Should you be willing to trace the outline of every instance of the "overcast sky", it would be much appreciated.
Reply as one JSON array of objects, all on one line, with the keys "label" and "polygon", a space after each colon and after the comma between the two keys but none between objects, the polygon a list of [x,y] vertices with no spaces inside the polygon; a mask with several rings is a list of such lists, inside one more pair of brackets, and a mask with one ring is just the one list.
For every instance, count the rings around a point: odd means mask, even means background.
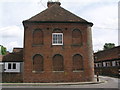
[{"label": "overcast sky", "polygon": [[[86,20],[93,23],[94,25],[92,28],[92,33],[93,47],[94,51],[101,50],[103,49],[103,45],[106,43],[115,43],[116,47],[118,44],[118,1],[120,0],[58,0],[61,2],[61,6],[66,9],[77,15]],[[22,23],[23,20],[26,20],[35,15],[39,13],[47,8],[47,1],[49,0],[0,0],[0,45],[6,46],[8,51],[12,51],[13,47],[23,47],[23,43],[24,31]],[[52,0],[54,1],[56,0]]]}]

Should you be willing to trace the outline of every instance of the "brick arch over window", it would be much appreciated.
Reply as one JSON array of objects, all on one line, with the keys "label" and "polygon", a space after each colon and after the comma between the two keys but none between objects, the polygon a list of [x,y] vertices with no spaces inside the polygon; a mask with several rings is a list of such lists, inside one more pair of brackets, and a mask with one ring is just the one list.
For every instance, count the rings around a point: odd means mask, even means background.
[{"label": "brick arch over window", "polygon": [[35,29],[33,32],[33,44],[35,45],[39,45],[43,44],[43,31],[40,29]]},{"label": "brick arch over window", "polygon": [[76,71],[83,70],[83,57],[79,54],[77,54],[73,56],[73,71]]},{"label": "brick arch over window", "polygon": [[53,33],[63,33],[63,31],[61,29],[57,28],[56,27],[53,31]]},{"label": "brick arch over window", "polygon": [[64,60],[62,55],[58,54],[57,54],[53,56],[53,71],[64,71]]},{"label": "brick arch over window", "polygon": [[72,43],[75,44],[82,44],[82,34],[80,30],[78,29],[74,29],[72,32]]},{"label": "brick arch over window", "polygon": [[44,64],[43,66],[44,62],[43,56],[39,55],[41,54],[37,54],[33,56],[33,71],[43,71],[43,70]]}]

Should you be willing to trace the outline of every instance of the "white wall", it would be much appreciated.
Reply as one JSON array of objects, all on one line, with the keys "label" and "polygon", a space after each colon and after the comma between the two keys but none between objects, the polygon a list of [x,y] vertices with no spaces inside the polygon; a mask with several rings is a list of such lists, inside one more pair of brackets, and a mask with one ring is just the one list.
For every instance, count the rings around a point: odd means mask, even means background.
[{"label": "white wall", "polygon": [[0,55],[2,55],[1,49],[1,45],[0,48]]},{"label": "white wall", "polygon": [[[20,72],[21,64],[20,62],[5,62],[4,65],[4,72]],[[8,69],[8,63],[12,63],[11,64],[15,63],[16,65],[16,69]]]},{"label": "white wall", "polygon": [[0,73],[3,72],[3,67],[4,63],[0,62]]}]

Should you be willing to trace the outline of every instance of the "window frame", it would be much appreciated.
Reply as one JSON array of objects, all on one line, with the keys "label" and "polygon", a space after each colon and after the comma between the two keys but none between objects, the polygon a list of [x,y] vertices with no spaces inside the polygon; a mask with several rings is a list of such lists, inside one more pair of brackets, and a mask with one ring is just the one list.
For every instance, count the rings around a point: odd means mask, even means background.
[{"label": "window frame", "polygon": [[[44,71],[44,57],[41,54],[36,54],[33,56],[33,66],[32,67],[33,67],[33,71],[31,71],[35,73],[35,72],[43,72]],[[36,70],[35,66],[36,66],[35,61],[36,59],[35,58],[36,58],[36,56],[39,56],[39,62],[40,62],[40,60],[42,60],[42,67],[37,67],[42,70]],[[41,58],[41,59],[40,59]],[[42,69],[41,69],[42,68]]]},{"label": "window frame", "polygon": [[[23,62],[4,62],[4,71],[3,72],[18,73],[22,72],[22,68],[21,67],[23,64]],[[11,66],[11,70],[9,67],[8,69],[8,64],[12,65]],[[13,65],[16,64],[16,69],[13,68]]]},{"label": "window frame", "polygon": [[[82,31],[79,29],[74,29],[72,32],[72,45],[73,45],[77,46],[75,45],[80,46],[83,44],[83,39],[82,41],[83,36],[82,35]],[[76,33],[77,30],[77,33],[81,34],[79,35],[76,37],[77,36],[73,34]],[[78,39],[80,42],[78,44]],[[77,41],[77,42],[76,43],[76,41]]]},{"label": "window frame", "polygon": [[[52,69],[53,67],[53,72],[64,72],[64,57],[60,54],[55,54],[52,59],[52,64],[53,62]],[[62,62],[61,67],[59,67],[58,66],[56,71],[56,67],[55,63],[56,65],[55,61],[54,63],[55,59],[56,56],[60,56],[62,59],[61,58]],[[62,67],[62,69],[63,70],[58,70],[58,68],[60,69]]]},{"label": "window frame", "polygon": [[106,62],[103,62],[103,67],[106,67]]},{"label": "window frame", "polygon": [[[43,45],[44,43],[44,34],[42,29],[38,28],[36,29],[34,29],[32,35],[33,33],[32,38],[32,45],[35,46]],[[41,40],[39,37],[39,44],[37,40],[37,44],[36,41],[36,35],[34,34],[38,33],[40,34],[38,35],[42,35],[42,36]],[[40,32],[41,33],[39,33],[39,32]],[[38,36],[37,35],[37,37],[38,37]]]},{"label": "window frame", "polygon": [[16,63],[13,63],[12,69],[16,69]]},{"label": "window frame", "polygon": [[[63,45],[63,33],[52,33],[52,45]],[[62,35],[62,43],[59,43],[58,37],[56,41],[58,42],[56,43],[55,44],[53,39],[54,37],[53,36],[56,35]]]},{"label": "window frame", "polygon": [[12,63],[8,63],[8,68],[7,69],[11,70],[12,68]]},{"label": "window frame", "polygon": [[96,63],[96,67],[98,67],[98,63]]},{"label": "window frame", "polygon": [[[73,55],[72,59],[73,65],[73,72],[79,71],[77,72],[82,71],[84,70],[84,65],[83,56],[80,54],[77,54]],[[76,68],[76,65],[73,63],[77,63],[73,60],[76,60],[74,58],[78,55],[80,57],[81,57],[79,65],[83,67],[79,67],[79,69],[74,68],[75,66]],[[77,67],[78,67],[79,66],[77,66]]]},{"label": "window frame", "polygon": [[113,67],[116,66],[116,61],[112,61],[112,65]]}]

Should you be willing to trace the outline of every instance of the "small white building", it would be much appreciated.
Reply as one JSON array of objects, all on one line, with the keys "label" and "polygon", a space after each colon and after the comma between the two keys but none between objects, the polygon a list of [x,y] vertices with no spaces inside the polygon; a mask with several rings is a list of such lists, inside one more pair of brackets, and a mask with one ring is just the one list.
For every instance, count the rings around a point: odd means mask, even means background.
[{"label": "small white building", "polygon": [[23,52],[22,51],[20,52],[16,52],[10,53],[4,56],[2,60],[3,68],[3,72],[16,73],[21,73],[23,70]]},{"label": "small white building", "polygon": [[3,67],[2,72],[2,82],[7,82],[9,83],[14,82],[12,83],[16,82],[18,83],[18,82],[22,83],[23,81],[23,49],[21,48],[14,48],[12,53],[8,53],[8,54],[3,56],[2,61],[3,62],[1,62]]},{"label": "small white building", "polygon": [[4,72],[16,72],[20,73],[21,72],[21,68],[22,62],[4,62]]}]

